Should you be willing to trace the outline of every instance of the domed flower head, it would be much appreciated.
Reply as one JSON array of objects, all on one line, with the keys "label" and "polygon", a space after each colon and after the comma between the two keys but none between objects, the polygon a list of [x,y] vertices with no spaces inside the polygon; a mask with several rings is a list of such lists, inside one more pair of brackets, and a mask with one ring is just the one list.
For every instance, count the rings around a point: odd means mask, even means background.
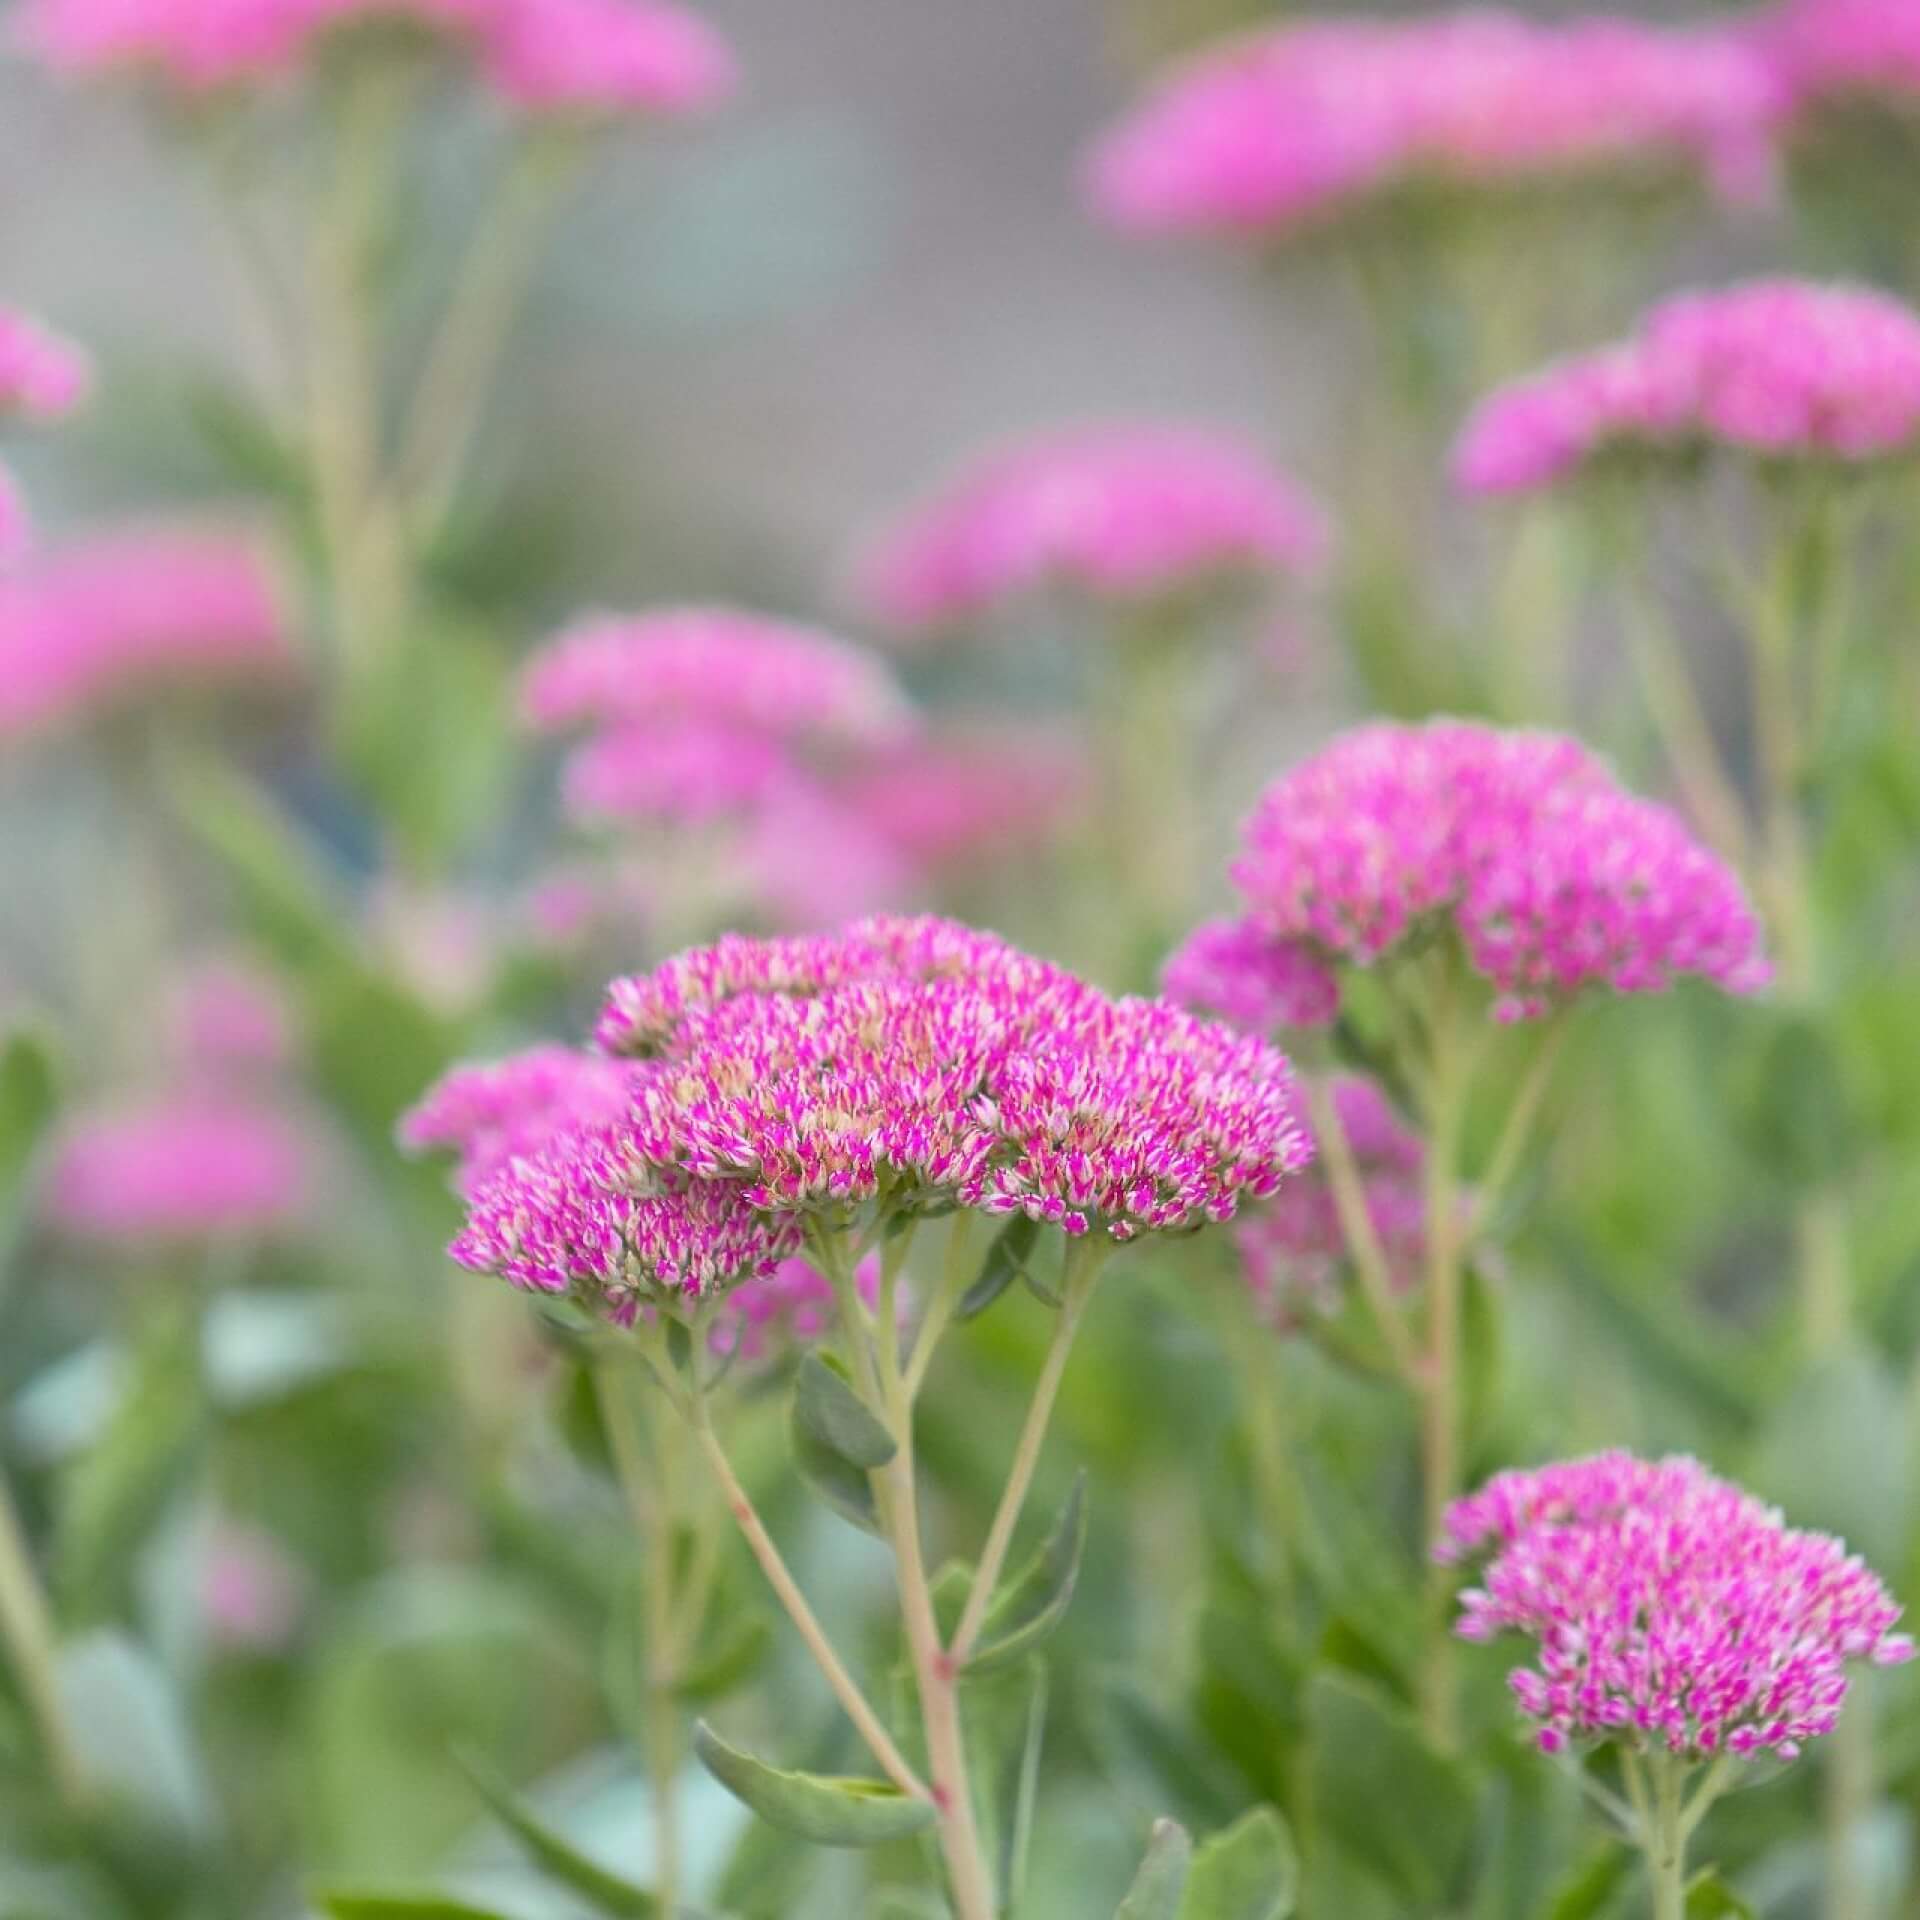
[{"label": "domed flower head", "polygon": [[1149,603],[1238,578],[1261,579],[1315,568],[1328,547],[1328,529],[1318,509],[1247,440],[1223,430],[1192,426],[1111,424],[1055,431],[993,451],[961,470],[951,483],[881,537],[858,567],[858,594],[873,617],[898,633],[916,635],[981,619],[1014,599],[1051,587],[1064,587],[1105,603]]},{"label": "domed flower head", "polygon": [[611,987],[601,1043],[636,1059],[627,1114],[606,1128],[575,1130],[481,1186],[455,1257],[533,1287],[596,1290],[621,1313],[659,1289],[705,1295],[767,1272],[797,1250],[809,1222],[843,1223],[861,1209],[966,1207],[1053,1222],[1071,1235],[1177,1231],[1231,1218],[1244,1199],[1267,1196],[1310,1155],[1285,1059],[1272,1047],[1158,1001],[1117,1000],[991,936],[943,920],[873,919],[835,935],[767,941],[732,937]]},{"label": "domed flower head", "polygon": [[1755,991],[1767,978],[1756,917],[1737,878],[1669,809],[1626,793],[1601,762],[1570,737],[1438,720],[1424,725],[1375,724],[1352,730],[1272,784],[1257,804],[1232,871],[1253,932],[1329,968],[1375,966],[1436,931],[1450,931],[1473,970],[1491,985],[1502,1018],[1527,1018],[1592,987],[1655,992],[1688,975],[1733,992]]},{"label": "domed flower head", "polygon": [[545,731],[593,728],[597,736],[575,754],[565,775],[569,807],[584,819],[651,818],[683,823],[753,813],[803,777],[810,755],[879,750],[911,738],[915,722],[905,695],[883,663],[833,636],[759,615],[696,607],[627,618],[601,617],[570,628],[535,654],[522,679],[522,708],[528,723]]},{"label": "domed flower head", "polygon": [[1336,974],[1301,945],[1273,940],[1250,920],[1221,918],[1202,923],[1173,954],[1163,970],[1162,989],[1173,1000],[1227,1020],[1251,1032],[1269,1033],[1279,1028],[1329,1025],[1338,1015],[1340,992]]},{"label": "domed flower head", "polygon": [[286,1108],[195,1086],[81,1115],[55,1147],[44,1202],[50,1221],[74,1237],[129,1246],[178,1243],[284,1231],[298,1220],[307,1202],[312,1153],[307,1135]]},{"label": "domed flower head", "polygon": [[1676,297],[1655,308],[1627,342],[1567,360],[1491,394],[1472,416],[1454,452],[1455,480],[1469,492],[1493,494],[1534,491],[1617,454],[1689,459],[1715,446],[1757,458],[1853,464],[1911,454],[1920,441],[1920,316],[1894,298],[1870,289],[1780,279]]},{"label": "domed flower head", "polygon": [[1490,8],[1401,21],[1307,21],[1253,33],[1208,50],[1175,68],[1137,109],[1097,145],[1088,164],[1088,194],[1101,217],[1124,229],[1279,236],[1346,214],[1396,192],[1538,185],[1611,177],[1630,181],[1703,173],[1723,192],[1749,198],[1768,181],[1770,135],[1783,103],[1775,70],[1748,35],[1701,29],[1664,29],[1606,16],[1547,26]]},{"label": "domed flower head", "polygon": [[0,580],[0,739],[79,718],[121,700],[172,688],[283,683],[297,670],[276,575],[257,542],[223,530],[156,527],[101,537],[63,548]]},{"label": "domed flower head", "polygon": [[[1352,1250],[1321,1159],[1281,1187],[1273,1199],[1247,1210],[1235,1224],[1234,1237],[1249,1286],[1268,1317],[1283,1331],[1299,1324],[1306,1312],[1331,1313],[1339,1305],[1342,1278],[1349,1268]],[[1361,1075],[1336,1075],[1326,1090],[1358,1175],[1366,1213],[1395,1292],[1410,1292],[1418,1281],[1427,1246],[1424,1139],[1407,1125],[1377,1084]]]},{"label": "domed flower head", "polygon": [[698,16],[657,0],[499,0],[487,19],[481,52],[483,74],[499,97],[526,113],[547,117],[594,121],[616,116],[683,117],[708,111],[732,95],[737,78],[732,55],[716,31]]},{"label": "domed flower head", "polygon": [[1795,1757],[1807,1739],[1832,1731],[1846,1696],[1850,1661],[1896,1664],[1912,1657],[1913,1641],[1894,1631],[1901,1611],[1876,1576],[1831,1536],[1789,1529],[1779,1513],[1685,1457],[1649,1463],[1619,1452],[1503,1475],[1450,1509],[1435,1558],[1449,1562],[1489,1553],[1479,1585],[1463,1594],[1458,1633],[1473,1641],[1515,1631],[1537,1642],[1537,1665],[1514,1671],[1509,1684],[1547,1752],[1575,1741],[1619,1740],[1696,1760],[1723,1754]]}]

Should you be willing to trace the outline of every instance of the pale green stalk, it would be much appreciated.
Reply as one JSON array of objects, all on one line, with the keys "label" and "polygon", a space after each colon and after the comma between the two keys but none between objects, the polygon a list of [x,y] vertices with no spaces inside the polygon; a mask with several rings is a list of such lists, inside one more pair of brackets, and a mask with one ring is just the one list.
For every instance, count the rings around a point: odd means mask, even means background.
[{"label": "pale green stalk", "polygon": [[0,1478],[0,1629],[22,1694],[38,1730],[54,1786],[62,1802],[72,1810],[85,1805],[88,1789],[77,1741],[67,1719],[59,1688],[57,1642],[45,1594],[34,1568],[25,1537],[4,1481]]}]

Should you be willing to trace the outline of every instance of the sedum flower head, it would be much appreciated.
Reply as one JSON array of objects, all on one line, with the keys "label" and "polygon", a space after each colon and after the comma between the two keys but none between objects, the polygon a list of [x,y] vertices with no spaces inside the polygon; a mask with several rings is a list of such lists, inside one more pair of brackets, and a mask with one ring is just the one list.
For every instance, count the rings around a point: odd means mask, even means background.
[{"label": "sedum flower head", "polygon": [[296,1050],[294,1015],[280,982],[269,972],[238,957],[216,957],[199,961],[174,983],[167,1012],[173,1055],[184,1070],[197,1074],[261,1074],[288,1067]]},{"label": "sedum flower head", "polygon": [[1870,95],[1912,98],[1920,93],[1920,6],[1913,0],[1786,0],[1761,26],[1762,40],[1796,105],[1804,108],[1831,99]]},{"label": "sedum flower head", "polygon": [[658,0],[503,0],[487,18],[481,49],[481,70],[494,91],[513,107],[542,116],[595,120],[613,116],[681,117],[703,113],[723,103],[735,91],[737,76],[732,53],[717,32],[699,16]]},{"label": "sedum flower head", "polygon": [[1890,296],[1868,288],[1778,279],[1674,297],[1654,309],[1628,341],[1568,359],[1493,393],[1477,408],[1454,449],[1455,481],[1470,493],[1499,494],[1533,491],[1581,471],[1591,462],[1619,453],[1688,458],[1704,448],[1722,447],[1759,458],[1855,463],[1910,453],[1920,441],[1920,315]]},{"label": "sedum flower head", "polygon": [[1250,442],[1226,430],[1182,425],[1107,424],[1046,433],[987,453],[881,537],[860,565],[859,594],[873,616],[892,629],[913,635],[978,619],[1015,599],[1058,584],[1108,603],[1150,602],[1223,579],[1311,570],[1323,557],[1329,538],[1321,512]]},{"label": "sedum flower head", "polygon": [[1227,1020],[1251,1032],[1268,1033],[1278,1028],[1327,1025],[1337,1017],[1340,996],[1337,975],[1302,945],[1274,940],[1247,919],[1218,918],[1202,923],[1171,956],[1163,970],[1162,989],[1172,999]]},{"label": "sedum flower head", "polygon": [[183,1089],[80,1115],[56,1146],[45,1195],[46,1214],[55,1225],[78,1238],[128,1245],[203,1241],[225,1235],[269,1233],[291,1225],[305,1208],[312,1155],[307,1135],[283,1106],[191,1084]]},{"label": "sedum flower head", "polygon": [[[1248,1209],[1235,1223],[1234,1236],[1247,1282],[1269,1318],[1284,1331],[1298,1324],[1306,1311],[1329,1313],[1336,1309],[1351,1250],[1331,1188],[1318,1161],[1262,1205]],[[1426,1253],[1425,1142],[1403,1119],[1377,1083],[1363,1075],[1335,1075],[1326,1090],[1359,1176],[1364,1206],[1395,1291],[1410,1292],[1418,1282]]]},{"label": "sedum flower head", "polygon": [[626,1113],[611,1124],[569,1132],[479,1186],[456,1258],[546,1290],[585,1288],[627,1312],[653,1288],[705,1295],[768,1272],[796,1251],[809,1220],[840,1221],[869,1206],[939,1209],[957,1205],[1053,1222],[1070,1234],[1182,1230],[1233,1217],[1243,1199],[1265,1197],[1310,1156],[1285,1058],[1265,1043],[1161,1002],[1113,998],[993,937],[937,919],[871,919],[832,936],[767,940],[732,937],[611,987],[601,1044],[634,1058]]},{"label": "sedum flower head", "polygon": [[284,682],[297,668],[275,572],[255,540],[224,530],[154,527],[95,538],[46,555],[0,580],[0,739],[77,719],[122,699],[170,687]]},{"label": "sedum flower head", "polygon": [[1270,785],[1256,806],[1231,872],[1245,902],[1248,935],[1298,949],[1325,967],[1375,965],[1438,929],[1451,929],[1472,968],[1491,984],[1501,1017],[1526,1018],[1592,986],[1624,992],[1662,991],[1680,977],[1699,976],[1730,992],[1753,992],[1767,980],[1757,920],[1737,877],[1666,808],[1621,790],[1603,763],[1570,737],[1456,721],[1415,725],[1380,723],[1353,729]]},{"label": "sedum flower head", "polygon": [[1623,1739],[1690,1758],[1767,1752],[1791,1760],[1806,1740],[1832,1730],[1846,1695],[1850,1661],[1894,1664],[1912,1656],[1912,1639],[1893,1632],[1901,1612],[1875,1574],[1830,1536],[1789,1529],[1778,1512],[1682,1456],[1651,1463],[1618,1452],[1503,1475],[1451,1508],[1435,1556],[1444,1562],[1489,1553],[1479,1585],[1463,1594],[1458,1633],[1474,1641],[1516,1631],[1537,1643],[1537,1663],[1510,1676],[1514,1695],[1549,1752],[1573,1740]]},{"label": "sedum flower head", "polygon": [[1751,198],[1768,180],[1771,134],[1782,105],[1779,77],[1750,35],[1706,29],[1664,29],[1604,15],[1549,26],[1493,9],[1477,8],[1402,22],[1308,20],[1241,36],[1176,66],[1138,108],[1097,144],[1088,166],[1088,194],[1101,217],[1125,229],[1272,236],[1330,220],[1399,190],[1548,184],[1597,176],[1632,180],[1702,172],[1725,194]]}]

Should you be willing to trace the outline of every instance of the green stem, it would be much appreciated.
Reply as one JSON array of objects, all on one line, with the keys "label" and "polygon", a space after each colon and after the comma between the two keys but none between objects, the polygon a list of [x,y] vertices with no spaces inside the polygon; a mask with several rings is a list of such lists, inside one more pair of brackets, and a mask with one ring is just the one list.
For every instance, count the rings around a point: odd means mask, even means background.
[{"label": "green stem", "polygon": [[1069,1244],[1062,1301],[1016,1447],[1009,1475],[990,1527],[962,1618],[948,1650],[954,1666],[963,1666],[973,1650],[999,1580],[1037,1465],[1070,1352],[1111,1243],[1096,1230]]},{"label": "green stem", "polygon": [[1859,1920],[1870,1911],[1856,1863],[1856,1838],[1861,1823],[1872,1806],[1875,1792],[1875,1745],[1870,1703],[1865,1689],[1857,1686],[1824,1749],[1823,1815],[1827,1838],[1825,1882],[1820,1909],[1825,1920]]},{"label": "green stem", "polygon": [[[1442,1537],[1447,1509],[1458,1493],[1461,1473],[1463,1236],[1459,1192],[1459,1171],[1471,1052],[1463,1026],[1464,1014],[1448,980],[1437,993],[1431,1021],[1431,1103],[1425,1172],[1426,1294],[1428,1341],[1423,1373],[1422,1438],[1424,1540],[1428,1545]],[[1422,1718],[1429,1737],[1441,1748],[1451,1747],[1454,1732],[1455,1650],[1449,1619],[1452,1585],[1449,1570],[1436,1564],[1429,1575],[1429,1645],[1421,1680]]]},{"label": "green stem", "polygon": [[888,1778],[906,1795],[927,1801],[934,1796],[909,1764],[840,1659],[772,1539],[713,1428],[707,1394],[697,1392],[692,1396],[691,1412],[696,1440],[728,1503],[729,1510],[747,1546],[842,1707]]},{"label": "green stem", "polygon": [[74,1811],[84,1806],[89,1795],[78,1745],[66,1717],[58,1685],[57,1642],[45,1594],[34,1570],[26,1540],[4,1480],[0,1478],[0,1629],[26,1704],[38,1728],[53,1783],[63,1804]]},{"label": "green stem", "polygon": [[1249,1289],[1235,1277],[1213,1291],[1222,1303],[1219,1315],[1222,1347],[1235,1376],[1252,1483],[1267,1541],[1266,1561],[1274,1600],[1282,1609],[1289,1608],[1294,1584],[1293,1556],[1300,1527],[1299,1499],[1289,1464],[1288,1438],[1281,1410],[1281,1397],[1271,1376],[1273,1344],[1257,1323],[1258,1313],[1250,1310]]},{"label": "green stem", "polygon": [[1469,1241],[1478,1238],[1494,1213],[1533,1136],[1534,1125],[1571,1026],[1570,1010],[1561,1008],[1547,1020],[1482,1177],[1478,1182],[1465,1233]]},{"label": "green stem", "polygon": [[1682,1803],[1683,1768],[1666,1755],[1650,1756],[1646,1764],[1651,1776],[1650,1821],[1642,1836],[1652,1890],[1653,1920],[1685,1920],[1687,1828]]},{"label": "green stem", "polygon": [[478,224],[418,382],[401,441],[396,486],[399,497],[409,503],[420,531],[429,531],[442,518],[452,498],[558,201],[578,176],[585,148],[576,132],[545,129],[521,139],[493,201]]},{"label": "green stem", "polygon": [[678,1904],[679,1858],[678,1780],[682,1765],[675,1616],[673,1516],[664,1449],[654,1448],[654,1473],[650,1476],[633,1409],[613,1361],[602,1355],[594,1360],[590,1372],[617,1479],[644,1552],[640,1571],[645,1601],[646,1633],[642,1719],[654,1843],[654,1891],[665,1914],[675,1913]]},{"label": "green stem", "polygon": [[938,1345],[972,1277],[973,1236],[970,1230],[974,1215],[964,1208],[953,1215],[939,1282],[914,1338],[905,1378],[908,1399],[916,1399]]}]

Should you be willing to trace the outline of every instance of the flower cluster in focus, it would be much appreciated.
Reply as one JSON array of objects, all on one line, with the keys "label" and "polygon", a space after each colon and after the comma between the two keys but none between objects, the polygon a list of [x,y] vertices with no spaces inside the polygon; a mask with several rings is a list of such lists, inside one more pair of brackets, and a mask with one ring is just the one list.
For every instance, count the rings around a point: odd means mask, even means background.
[{"label": "flower cluster in focus", "polygon": [[1476,494],[1510,494],[1544,487],[1613,452],[1687,456],[1714,444],[1764,458],[1857,462],[1909,453],[1920,439],[1920,317],[1902,302],[1872,289],[1779,279],[1674,297],[1653,309],[1630,340],[1568,359],[1493,393],[1479,406],[1454,451],[1457,484]]},{"label": "flower cluster in focus", "polygon": [[1178,1231],[1232,1218],[1243,1200],[1267,1197],[1310,1156],[1285,1059],[1273,1047],[1160,1001],[1115,999],[999,940],[945,920],[878,918],[831,935],[759,941],[735,936],[612,986],[598,1032],[604,1050],[633,1060],[627,1114],[608,1125],[571,1130],[477,1186],[456,1259],[549,1292],[587,1288],[621,1318],[659,1290],[702,1296],[775,1271],[814,1221],[845,1222],[864,1209],[965,1207],[1050,1221],[1070,1234]]},{"label": "flower cluster in focus", "polygon": [[1511,1675],[1513,1692],[1549,1752],[1573,1739],[1643,1741],[1689,1759],[1766,1752],[1791,1760],[1805,1740],[1831,1731],[1847,1693],[1849,1661],[1895,1664],[1912,1657],[1913,1641],[1894,1630],[1901,1612],[1877,1577],[1833,1537],[1787,1528],[1778,1512],[1684,1457],[1650,1463],[1619,1452],[1503,1475],[1450,1509],[1436,1557],[1446,1562],[1491,1553],[1479,1585],[1463,1594],[1458,1632],[1473,1641],[1517,1631],[1538,1643],[1538,1664]]},{"label": "flower cluster in focus", "polygon": [[1734,872],[1693,837],[1673,811],[1625,792],[1598,758],[1567,736],[1453,721],[1418,725],[1378,723],[1351,730],[1269,786],[1255,809],[1231,872],[1245,904],[1236,959],[1242,974],[1262,945],[1278,945],[1323,968],[1374,966],[1440,926],[1450,925],[1473,969],[1493,986],[1502,1018],[1531,1017],[1589,986],[1634,993],[1661,990],[1682,976],[1698,976],[1732,993],[1753,992],[1768,979],[1756,916]]},{"label": "flower cluster in focus", "polygon": [[1631,178],[1703,171],[1728,198],[1756,198],[1770,186],[1773,129],[1783,103],[1777,71],[1749,35],[1710,29],[1667,29],[1607,16],[1545,26],[1506,12],[1479,8],[1408,21],[1304,21],[1255,32],[1199,54],[1170,73],[1141,107],[1100,143],[1090,160],[1089,191],[1098,211],[1115,225],[1142,230],[1274,235],[1335,217],[1391,191],[1428,184],[1546,183],[1609,174]]}]

